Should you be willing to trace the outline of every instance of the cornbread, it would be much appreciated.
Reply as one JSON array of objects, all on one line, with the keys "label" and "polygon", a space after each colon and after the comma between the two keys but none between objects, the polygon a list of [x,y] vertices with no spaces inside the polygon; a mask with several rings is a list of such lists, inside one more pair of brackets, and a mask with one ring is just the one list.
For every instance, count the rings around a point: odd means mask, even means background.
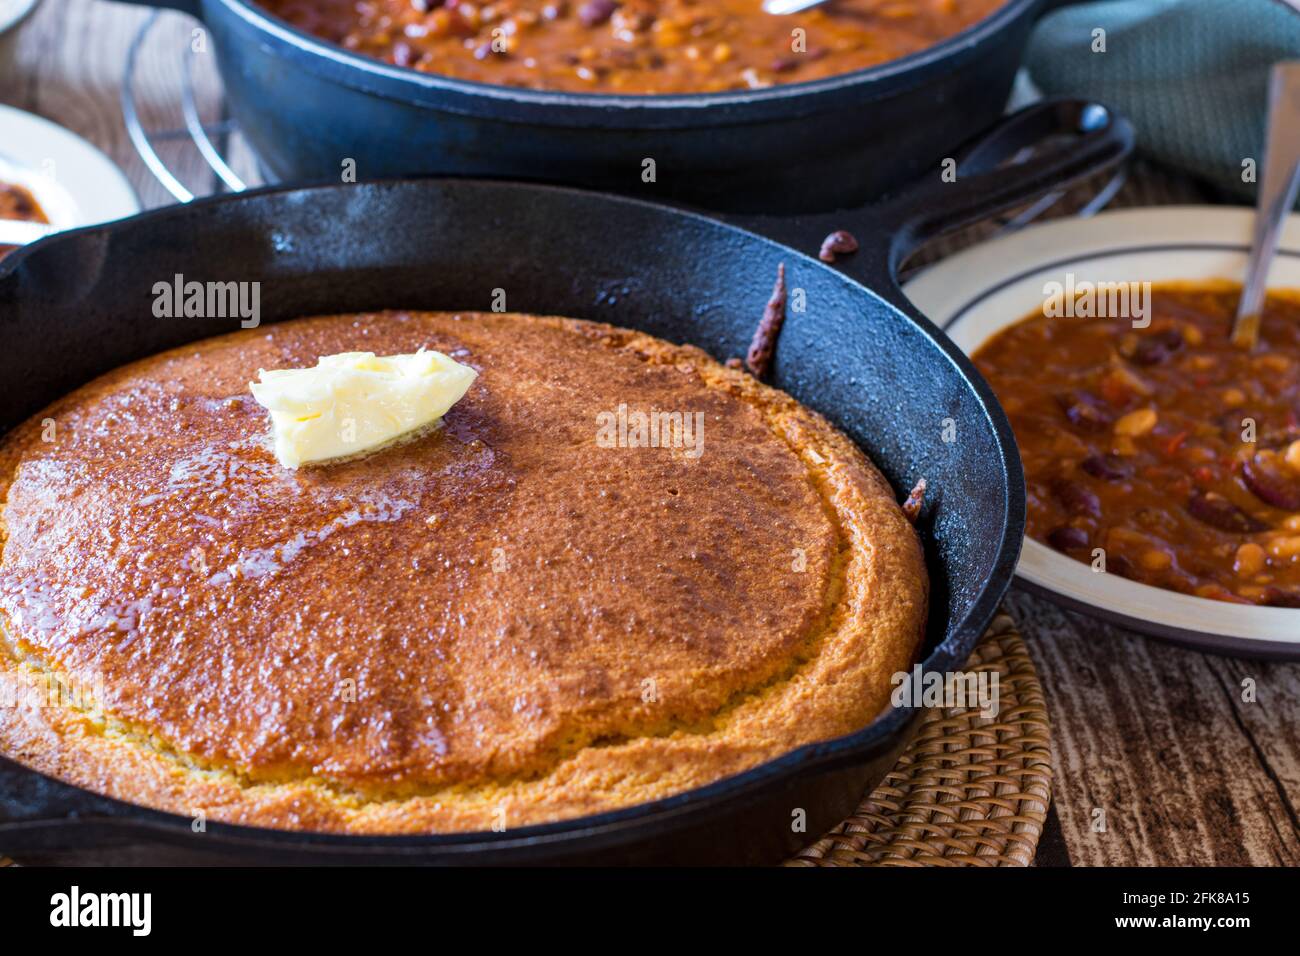
[{"label": "cornbread", "polygon": [[[379,833],[497,830],[626,807],[720,780],[806,744],[861,729],[888,706],[892,675],[911,667],[924,627],[928,587],[919,541],[885,480],[846,437],[788,396],[689,347],[589,321],[506,314],[388,312],[303,319],[200,342],[114,370],[39,413],[0,442],[0,493],[4,499],[0,562],[0,690],[11,700],[38,674],[95,694],[0,708],[0,752],[41,771],[120,799],[214,820],[300,830]],[[246,390],[258,368],[301,368],[340,352],[415,353],[423,347],[476,369],[478,378],[437,428],[364,457],[290,470],[276,463],[266,413]],[[602,423],[668,411],[701,424],[692,447],[619,424],[614,442],[596,440]]]}]

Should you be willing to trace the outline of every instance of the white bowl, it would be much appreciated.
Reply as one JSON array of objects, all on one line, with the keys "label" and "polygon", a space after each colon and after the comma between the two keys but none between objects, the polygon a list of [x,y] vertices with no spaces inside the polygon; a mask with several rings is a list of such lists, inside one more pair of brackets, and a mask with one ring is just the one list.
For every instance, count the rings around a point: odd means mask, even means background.
[{"label": "white bowl", "polygon": [[35,7],[38,0],[0,0],[0,35],[18,25]]},{"label": "white bowl", "polygon": [[[1107,282],[1221,279],[1241,281],[1251,238],[1253,211],[1243,208],[1186,206],[1118,210],[1084,220],[1060,220],[1033,227],[972,248],[935,265],[905,284],[905,291],[914,304],[946,332],[969,355],[1000,330],[1042,307],[1045,282],[1065,282],[1067,272],[1077,281]],[[1180,594],[1103,573],[1027,538],[1017,570],[1019,580],[1063,603],[1149,634],[1210,651],[1300,660],[1300,609],[1245,606]],[[1300,288],[1300,215],[1292,215],[1285,226],[1269,285]]]},{"label": "white bowl", "polygon": [[0,180],[23,186],[31,192],[56,228],[62,230],[119,219],[139,211],[139,202],[124,175],[105,155],[89,143],[52,121],[0,104]]}]

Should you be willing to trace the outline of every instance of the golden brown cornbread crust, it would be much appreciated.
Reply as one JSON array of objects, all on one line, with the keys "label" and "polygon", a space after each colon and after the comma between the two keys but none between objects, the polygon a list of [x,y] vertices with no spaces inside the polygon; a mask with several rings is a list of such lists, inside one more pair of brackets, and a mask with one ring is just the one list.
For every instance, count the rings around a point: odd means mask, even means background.
[{"label": "golden brown cornbread crust", "polygon": [[[101,696],[104,716],[60,702],[0,708],[0,751],[41,771],[128,801],[229,822],[294,829],[382,833],[468,831],[549,821],[625,807],[717,781],[801,746],[862,728],[888,704],[891,674],[911,667],[924,626],[927,584],[920,544],[883,478],[847,438],[789,397],[690,348],[595,322],[504,314],[386,313],[300,320],[196,343],[111,372],[39,413],[0,442],[0,493],[4,498],[0,604],[8,651],[0,655],[0,693],[13,700],[41,669]],[[482,373],[439,430],[358,460],[287,472],[268,451],[266,414],[246,394],[258,368],[302,367],[337,351],[411,352],[422,346],[451,354]],[[705,413],[703,449],[599,447],[598,414],[626,409]]]}]

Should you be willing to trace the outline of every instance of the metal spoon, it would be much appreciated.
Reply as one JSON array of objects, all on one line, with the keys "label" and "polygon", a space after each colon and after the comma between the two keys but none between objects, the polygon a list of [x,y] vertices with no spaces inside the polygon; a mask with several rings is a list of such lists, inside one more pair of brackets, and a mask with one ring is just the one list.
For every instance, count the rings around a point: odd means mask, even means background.
[{"label": "metal spoon", "polygon": [[0,245],[13,246],[21,246],[35,241],[55,232],[55,227],[47,224],[20,220],[0,219]]},{"label": "metal spoon", "polygon": [[1257,345],[1269,271],[1284,222],[1295,203],[1300,167],[1300,60],[1275,64],[1271,74],[1269,115],[1266,153],[1257,195],[1255,226],[1245,281],[1230,339],[1238,347],[1249,351]]},{"label": "metal spoon", "polygon": [[764,12],[774,15],[790,15],[829,2],[829,0],[763,0],[762,7]]}]

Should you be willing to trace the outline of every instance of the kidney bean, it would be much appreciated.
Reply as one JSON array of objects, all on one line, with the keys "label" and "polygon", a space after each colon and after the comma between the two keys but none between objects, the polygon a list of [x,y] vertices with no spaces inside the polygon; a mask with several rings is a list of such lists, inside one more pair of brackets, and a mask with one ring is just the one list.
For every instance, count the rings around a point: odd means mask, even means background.
[{"label": "kidney bean", "polygon": [[845,230],[837,230],[826,236],[821,245],[819,252],[819,259],[824,262],[831,263],[836,261],[837,256],[851,254],[859,248],[858,242],[852,234]]},{"label": "kidney bean", "polygon": [[1107,481],[1121,481],[1131,476],[1131,468],[1118,456],[1109,453],[1090,456],[1079,463],[1083,471],[1092,476]]},{"label": "kidney bean", "polygon": [[1057,478],[1051,484],[1052,493],[1070,514],[1097,518],[1101,516],[1101,503],[1096,494],[1076,481],[1064,478]]},{"label": "kidney bean", "polygon": [[1145,336],[1136,345],[1131,359],[1135,364],[1147,366],[1162,363],[1185,344],[1183,337],[1177,329],[1169,329],[1162,332]]},{"label": "kidney bean", "polygon": [[1280,469],[1256,455],[1243,463],[1242,474],[1245,485],[1254,495],[1266,504],[1288,511],[1300,511],[1300,482],[1285,473]]},{"label": "kidney bean", "polygon": [[1212,527],[1232,533],[1246,534],[1266,530],[1268,526],[1249,515],[1219,493],[1198,491],[1193,493],[1187,504],[1187,511],[1198,520]]},{"label": "kidney bean", "polygon": [[1087,548],[1090,542],[1089,535],[1085,530],[1071,526],[1061,526],[1052,530],[1047,537],[1048,543],[1058,551],[1068,552]]},{"label": "kidney bean", "polygon": [[1106,556],[1106,571],[1128,579],[1141,581],[1143,578],[1136,566],[1130,559],[1123,555],[1108,552]]},{"label": "kidney bean", "polygon": [[578,10],[578,16],[583,25],[589,27],[599,26],[611,18],[618,6],[616,0],[588,0]]},{"label": "kidney bean", "polygon": [[1267,606],[1289,608],[1300,608],[1300,592],[1285,590],[1274,587],[1269,587],[1261,602]]},{"label": "kidney bean", "polygon": [[1091,431],[1109,430],[1115,417],[1101,399],[1086,391],[1077,390],[1071,392],[1057,395],[1056,399],[1070,423],[1080,428]]}]

